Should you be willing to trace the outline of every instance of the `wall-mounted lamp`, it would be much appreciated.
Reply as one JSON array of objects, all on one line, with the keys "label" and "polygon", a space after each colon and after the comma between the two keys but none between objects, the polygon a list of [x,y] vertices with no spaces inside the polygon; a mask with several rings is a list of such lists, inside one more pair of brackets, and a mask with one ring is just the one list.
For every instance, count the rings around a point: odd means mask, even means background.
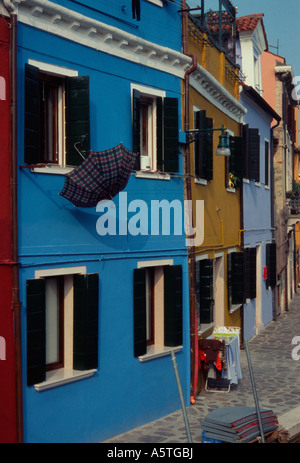
[{"label": "wall-mounted lamp", "polygon": [[186,136],[187,144],[193,143],[201,137],[201,135],[214,131],[220,131],[222,132],[220,136],[219,137],[219,143],[216,151],[216,155],[219,156],[230,156],[231,152],[230,153],[229,135],[226,128],[225,130],[224,126],[221,128],[201,129],[197,129],[186,131]]}]

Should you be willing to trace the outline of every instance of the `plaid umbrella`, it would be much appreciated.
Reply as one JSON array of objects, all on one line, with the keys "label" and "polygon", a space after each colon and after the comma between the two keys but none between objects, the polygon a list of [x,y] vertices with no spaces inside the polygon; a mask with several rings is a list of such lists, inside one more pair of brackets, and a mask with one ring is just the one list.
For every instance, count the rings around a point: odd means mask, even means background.
[{"label": "plaid umbrella", "polygon": [[65,183],[60,195],[72,202],[75,206],[88,208],[96,206],[100,200],[111,199],[126,187],[132,170],[135,164],[136,158],[136,154],[130,151],[121,144],[115,147],[101,152],[91,152],[83,163],[65,176]]}]

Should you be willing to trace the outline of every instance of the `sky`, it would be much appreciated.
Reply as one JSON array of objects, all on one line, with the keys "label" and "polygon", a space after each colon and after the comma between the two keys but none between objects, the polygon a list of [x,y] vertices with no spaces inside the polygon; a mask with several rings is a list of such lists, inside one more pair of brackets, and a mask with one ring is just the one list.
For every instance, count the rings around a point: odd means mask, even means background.
[{"label": "sky", "polygon": [[[279,49],[278,54],[286,58],[286,64],[292,65],[294,76],[300,76],[300,33],[299,29],[300,11],[300,0],[231,0],[233,6],[238,7],[238,11],[237,16],[242,16],[251,14],[264,13],[263,19],[270,51],[277,54],[277,49],[271,47],[277,47],[277,42],[279,39]],[[206,9],[218,10],[218,0],[206,0]],[[201,0],[187,0],[190,7],[201,5]]]}]

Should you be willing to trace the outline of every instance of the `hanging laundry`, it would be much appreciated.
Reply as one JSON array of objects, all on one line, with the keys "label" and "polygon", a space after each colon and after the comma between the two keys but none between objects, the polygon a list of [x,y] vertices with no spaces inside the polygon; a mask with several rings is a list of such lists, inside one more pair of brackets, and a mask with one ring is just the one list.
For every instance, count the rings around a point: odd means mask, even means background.
[{"label": "hanging laundry", "polygon": [[135,16],[139,22],[140,20],[140,0],[132,0],[132,9],[133,17],[135,20]]}]

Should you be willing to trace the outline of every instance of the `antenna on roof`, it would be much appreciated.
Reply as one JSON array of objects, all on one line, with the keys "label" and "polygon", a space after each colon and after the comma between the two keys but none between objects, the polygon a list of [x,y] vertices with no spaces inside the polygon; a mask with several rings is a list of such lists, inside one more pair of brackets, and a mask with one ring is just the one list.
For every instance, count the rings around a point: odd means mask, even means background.
[{"label": "antenna on roof", "polygon": [[277,50],[277,54],[279,54],[279,39],[277,39],[277,46],[275,46],[269,45],[269,48],[273,48]]}]

